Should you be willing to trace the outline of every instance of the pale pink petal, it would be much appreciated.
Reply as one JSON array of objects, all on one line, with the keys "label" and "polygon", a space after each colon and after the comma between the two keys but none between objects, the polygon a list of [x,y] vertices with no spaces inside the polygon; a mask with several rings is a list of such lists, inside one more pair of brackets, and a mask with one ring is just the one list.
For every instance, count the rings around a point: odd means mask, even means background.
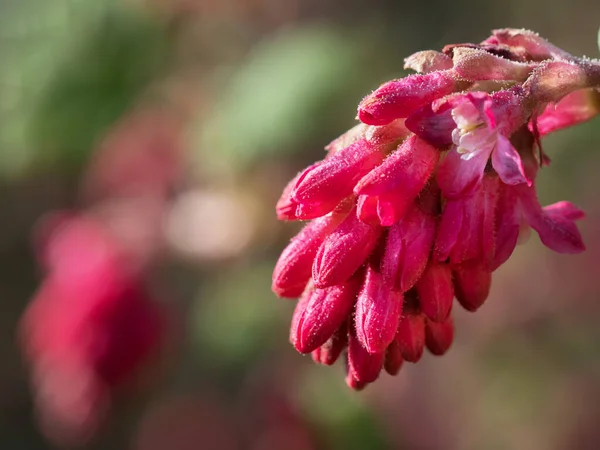
[{"label": "pale pink petal", "polygon": [[473,193],[481,183],[485,167],[489,158],[489,153],[484,151],[479,151],[466,162],[454,148],[444,158],[439,167],[437,175],[437,180],[444,196],[448,198],[458,198]]},{"label": "pale pink petal", "polygon": [[561,217],[568,220],[579,220],[585,218],[585,212],[572,203],[567,201],[561,201],[556,203],[542,207],[545,213],[554,217]]},{"label": "pale pink petal", "polygon": [[600,114],[600,91],[593,89],[582,89],[574,92],[564,97],[557,103],[551,103],[545,109],[537,118],[537,129],[540,136],[565,128],[585,122]]},{"label": "pale pink petal", "polygon": [[559,253],[572,254],[580,253],[586,249],[579,231],[574,222],[570,219],[557,213],[557,209],[551,209],[551,213],[546,213],[539,204],[534,187],[519,190],[524,213],[527,220],[531,227],[537,231],[541,241],[549,248]]},{"label": "pale pink petal", "polygon": [[497,141],[495,149],[492,153],[492,165],[504,183],[510,185],[525,183],[530,186],[533,181],[527,177],[522,161],[517,151],[505,136],[498,134]]}]

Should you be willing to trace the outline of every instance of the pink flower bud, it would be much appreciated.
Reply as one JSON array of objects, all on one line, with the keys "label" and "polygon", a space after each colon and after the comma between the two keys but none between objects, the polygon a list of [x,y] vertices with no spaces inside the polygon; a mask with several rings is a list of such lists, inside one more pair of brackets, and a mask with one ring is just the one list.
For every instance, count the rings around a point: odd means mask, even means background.
[{"label": "pink flower bud", "polygon": [[382,161],[385,155],[381,152],[377,146],[372,145],[362,139],[349,146],[333,154],[320,164],[312,166],[305,170],[298,180],[291,196],[296,203],[312,205],[323,215],[331,211],[338,203],[351,194],[355,185],[361,178]]},{"label": "pink flower bud", "polygon": [[344,283],[324,289],[314,289],[299,302],[294,313],[293,326],[290,331],[290,341],[300,353],[310,353],[327,342],[341,325],[351,311],[359,288],[359,281],[354,278]]},{"label": "pink flower bud", "polygon": [[335,332],[327,342],[312,352],[312,357],[315,362],[325,365],[333,365],[337,360],[342,352],[348,346],[348,326],[345,321]]},{"label": "pink flower bud", "polygon": [[371,125],[385,125],[396,119],[408,117],[413,111],[422,106],[459,89],[460,84],[451,70],[433,72],[426,74],[411,75],[402,79],[391,81],[384,84],[372,93],[363,99],[358,108],[358,117],[361,122]]},{"label": "pink flower bud", "polygon": [[490,267],[494,252],[494,217],[498,194],[498,178],[490,175],[485,177],[482,187],[474,196],[456,200],[448,200],[442,214],[435,245],[435,254],[438,261],[445,261],[449,258],[451,263],[455,265],[471,260],[476,260],[486,267]]},{"label": "pink flower bud", "polygon": [[391,226],[403,217],[415,198],[424,187],[431,175],[439,159],[439,151],[425,141],[414,136],[407,140],[379,166],[366,175],[359,181],[354,190],[357,195],[366,195],[379,196],[378,215],[383,226]]},{"label": "pink flower bud", "polygon": [[475,260],[460,265],[454,268],[454,285],[456,298],[465,309],[472,312],[476,311],[485,301],[489,294],[491,283],[491,271]]},{"label": "pink flower bud", "polygon": [[523,48],[527,53],[530,59],[537,61],[542,61],[548,59],[569,59],[573,57],[571,54],[555,46],[532,31],[521,29],[504,28],[493,30],[491,37],[487,39],[484,43],[502,44],[511,47]]},{"label": "pink flower bud", "polygon": [[418,136],[441,150],[443,150],[453,143],[452,138],[452,132],[456,127],[456,123],[452,116],[452,110],[449,104],[446,104],[434,111],[432,104],[427,104],[418,109],[407,118],[405,122],[406,127]]},{"label": "pink flower bud", "polygon": [[380,220],[378,214],[378,198],[373,196],[364,195],[360,195],[357,199],[357,215],[360,220],[365,223],[372,225],[380,225]]},{"label": "pink flower bud", "polygon": [[419,301],[422,312],[431,320],[437,322],[442,322],[446,320],[450,313],[454,296],[454,291],[452,279],[452,273],[448,264],[437,262],[431,259],[428,265],[422,276],[416,284],[416,289],[419,297]]},{"label": "pink flower bud", "polygon": [[281,297],[296,298],[303,292],[311,276],[313,263],[318,250],[324,239],[340,222],[344,215],[333,214],[313,221],[304,227],[297,236],[292,239],[290,243],[283,251],[275,267],[272,280],[272,289],[275,294]]},{"label": "pink flower bud", "polygon": [[450,262],[455,265],[471,260],[479,261],[484,267],[490,267],[494,252],[494,217],[497,200],[499,182],[497,176],[485,176],[481,189],[471,197],[448,201],[444,209],[436,238],[435,253],[437,261],[445,261],[449,258]]},{"label": "pink flower bud", "polygon": [[528,95],[538,102],[557,102],[567,95],[577,90],[591,87],[595,84],[589,79],[589,75],[582,65],[567,61],[548,61],[543,63],[537,68],[523,85]]},{"label": "pink flower bud", "polygon": [[409,311],[404,313],[400,320],[396,337],[396,342],[405,361],[411,362],[415,363],[419,361],[423,353],[425,341],[425,317],[417,311]]},{"label": "pink flower bud", "polygon": [[369,353],[361,344],[352,328],[354,327],[350,327],[348,350],[348,363],[349,375],[360,384],[363,383],[370,383],[376,380],[378,377],[383,365],[385,354],[384,352],[373,354]]},{"label": "pink flower bud", "polygon": [[414,205],[404,219],[390,228],[381,266],[383,276],[387,283],[394,286],[401,292],[405,292],[412,288],[425,270],[434,240],[436,225],[433,217],[423,212]]},{"label": "pink flower bud", "polygon": [[353,376],[351,372],[349,372],[346,377],[345,381],[346,381],[347,386],[355,391],[361,391],[366,387],[368,383],[366,382],[359,381]]},{"label": "pink flower bud", "polygon": [[[291,195],[294,188],[298,180],[302,174],[302,172],[300,172],[288,183],[284,189],[282,194],[276,205],[276,212],[278,220],[298,220],[297,212],[298,203],[293,199]],[[312,168],[319,164],[315,164],[309,167]]]},{"label": "pink flower bud", "polygon": [[316,287],[321,288],[335,285],[346,281],[365,261],[375,247],[382,231],[381,227],[371,225],[361,222],[356,215],[356,208],[354,208],[347,217],[323,242],[319,248],[315,257],[312,270],[313,281]]},{"label": "pink flower bud", "polygon": [[513,61],[492,54],[484,50],[465,47],[457,47],[453,49],[453,62],[455,72],[465,79],[473,81],[484,80],[507,81],[525,81],[531,72],[535,67],[535,65]]},{"label": "pink flower bud", "polygon": [[454,326],[452,318],[450,316],[446,321],[439,323],[429,320],[426,323],[426,336],[425,340],[427,348],[433,355],[440,356],[446,353],[452,344],[454,336]]},{"label": "pink flower bud", "polygon": [[443,53],[431,50],[417,52],[404,59],[404,69],[411,69],[419,73],[426,73],[451,69],[453,66],[452,59]]},{"label": "pink flower bud", "polygon": [[364,283],[357,298],[355,314],[356,335],[362,346],[370,353],[379,353],[384,352],[387,346],[394,340],[402,307],[402,294],[392,290],[391,286],[385,283],[382,275],[370,266],[366,272]]},{"label": "pink flower bud", "polygon": [[397,375],[400,371],[404,361],[402,357],[402,354],[395,340],[388,346],[385,355],[384,368],[387,373],[393,376]]}]

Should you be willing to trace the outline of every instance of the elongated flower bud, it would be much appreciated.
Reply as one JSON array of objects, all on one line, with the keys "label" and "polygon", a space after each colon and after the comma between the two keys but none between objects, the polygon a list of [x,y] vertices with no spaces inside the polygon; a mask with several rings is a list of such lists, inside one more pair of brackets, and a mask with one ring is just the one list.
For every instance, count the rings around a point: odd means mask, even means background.
[{"label": "elongated flower bud", "polygon": [[382,275],[373,268],[369,267],[365,276],[364,283],[356,301],[355,322],[357,337],[365,349],[370,353],[382,353],[394,339],[398,327],[398,323],[402,308],[402,295],[386,284]]},{"label": "elongated flower bud", "polygon": [[356,215],[356,210],[353,210],[348,216],[323,242],[319,248],[315,257],[312,272],[313,280],[316,287],[322,288],[335,285],[346,281],[364,262],[375,247],[382,231],[380,227],[367,224],[360,221]]},{"label": "elongated flower bud", "polygon": [[454,272],[454,283],[456,298],[465,309],[472,312],[477,310],[485,301],[489,294],[491,283],[491,272],[476,261],[472,261],[455,267]]},{"label": "elongated flower bud", "polygon": [[387,348],[385,356],[384,364],[384,368],[387,373],[393,376],[397,375],[400,371],[403,365],[404,361],[402,354],[398,345],[395,339]]},{"label": "elongated flower bud", "polygon": [[317,219],[304,227],[304,229],[295,237],[282,253],[275,267],[273,277],[272,290],[281,297],[296,298],[303,292],[311,276],[313,263],[315,257],[320,246],[329,233],[334,230],[339,223],[343,216],[332,215]]},{"label": "elongated flower bud", "polygon": [[349,374],[359,383],[369,383],[373,382],[377,379],[382,368],[385,356],[384,352],[371,354],[362,345],[352,330],[349,335],[348,352],[348,364]]},{"label": "elongated flower bud", "polygon": [[452,344],[454,337],[454,326],[453,321],[450,317],[448,320],[439,323],[427,319],[425,330],[426,332],[426,345],[428,349],[433,355],[440,356],[446,353]]},{"label": "elongated flower bud", "polygon": [[344,322],[327,342],[312,352],[313,361],[325,365],[333,365],[337,360],[341,354],[346,348],[348,344],[348,326],[346,322]]},{"label": "elongated flower bud", "polygon": [[425,343],[425,318],[419,311],[409,310],[404,313],[400,320],[396,337],[396,343],[404,360],[414,363],[418,362],[422,356]]},{"label": "elongated flower bud", "polygon": [[437,71],[421,75],[412,75],[402,79],[391,81],[382,85],[371,94],[363,99],[358,109],[358,118],[364,123],[371,125],[384,125],[396,119],[407,117],[418,108],[439,98],[451,93],[460,88],[460,84],[456,76],[450,69],[446,71]]},{"label": "elongated flower bud", "polygon": [[423,313],[431,320],[435,322],[443,322],[448,318],[451,310],[454,293],[451,268],[448,264],[430,260],[430,261],[422,276],[416,285],[416,290],[418,294],[420,306]]},{"label": "elongated flower bud", "polygon": [[309,353],[327,342],[344,321],[352,309],[359,286],[359,281],[355,278],[344,283],[327,288],[310,290],[306,298],[298,302],[293,321],[294,325],[291,330],[290,338],[292,343],[300,353]]}]

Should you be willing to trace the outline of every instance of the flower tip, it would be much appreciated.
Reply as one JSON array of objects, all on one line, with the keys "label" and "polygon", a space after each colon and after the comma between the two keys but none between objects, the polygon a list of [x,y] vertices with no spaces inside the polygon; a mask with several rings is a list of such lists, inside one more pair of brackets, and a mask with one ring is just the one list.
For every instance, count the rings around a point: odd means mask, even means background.
[{"label": "flower tip", "polygon": [[366,100],[368,101],[363,101],[360,105],[358,110],[357,119],[363,123],[369,125],[379,126],[388,124],[392,120],[383,120],[377,117],[366,109],[374,102],[370,99]]},{"label": "flower tip", "polygon": [[345,380],[348,387],[354,390],[355,391],[362,391],[366,387],[368,383],[359,381],[350,373],[348,373]]},{"label": "flower tip", "polygon": [[278,269],[277,267],[273,274],[271,289],[276,296],[280,298],[287,298],[291,299],[298,298],[303,292],[306,286],[306,280],[301,279],[295,280],[283,269]]},{"label": "flower tip", "polygon": [[454,328],[453,321],[450,317],[447,321],[439,323],[434,322],[430,320],[427,321],[426,330],[426,345],[431,354],[436,356],[440,356],[446,353],[451,346],[454,338]]},{"label": "flower tip", "polygon": [[398,346],[395,341],[388,346],[385,357],[384,364],[384,368],[387,373],[393,376],[397,375],[400,371],[403,365],[404,361],[402,354]]},{"label": "flower tip", "polygon": [[271,287],[272,291],[277,297],[281,298],[290,299],[294,299],[298,297],[302,292],[302,290],[291,289],[287,288],[287,289],[279,287],[275,282],[274,282]]}]

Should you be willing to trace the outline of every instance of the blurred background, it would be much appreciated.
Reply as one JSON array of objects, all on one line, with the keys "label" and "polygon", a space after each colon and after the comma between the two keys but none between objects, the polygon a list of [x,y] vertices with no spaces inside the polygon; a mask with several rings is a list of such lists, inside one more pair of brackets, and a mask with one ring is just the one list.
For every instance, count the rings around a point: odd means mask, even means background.
[{"label": "blurred background", "polygon": [[16,336],[20,318],[46,276],[39,260],[40,219],[57,210],[92,217],[112,231],[136,258],[143,283],[170,316],[166,358],[140,392],[114,401],[107,424],[79,448],[151,450],[472,449],[600,449],[600,205],[598,201],[600,158],[600,119],[546,138],[545,149],[554,162],[537,177],[542,205],[568,199],[588,212],[580,227],[589,250],[580,256],[560,256],[545,249],[534,235],[495,275],[490,299],[475,315],[458,311],[456,344],[443,359],[426,355],[418,365],[407,365],[395,379],[385,374],[364,392],[354,393],[345,386],[343,366],[318,367],[288,344],[288,324],[295,304],[270,293],[271,272],[279,253],[299,226],[275,221],[274,205],[287,181],[307,164],[322,157],[324,145],[353,125],[356,106],[362,97],[385,80],[403,75],[403,58],[416,51],[485,39],[493,27],[529,27],[572,54],[598,57],[596,38],[600,19],[600,4],[583,0],[507,0],[502,2],[353,0],[0,0],[0,449],[39,450],[72,446],[41,432],[29,372]]}]

